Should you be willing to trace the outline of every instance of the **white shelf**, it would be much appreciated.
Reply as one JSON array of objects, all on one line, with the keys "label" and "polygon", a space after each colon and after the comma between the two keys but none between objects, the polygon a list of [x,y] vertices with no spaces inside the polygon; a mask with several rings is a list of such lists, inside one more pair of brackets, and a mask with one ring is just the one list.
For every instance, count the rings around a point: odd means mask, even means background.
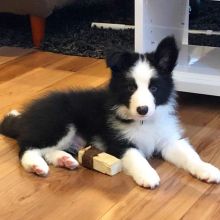
[{"label": "white shelf", "polygon": [[135,0],[135,50],[141,53],[153,51],[161,40],[168,35],[174,35],[179,46],[183,45],[181,49],[177,67],[175,68],[174,75],[177,90],[187,92],[211,95],[220,96],[220,48],[187,45],[188,43],[188,33],[189,11],[189,0]]},{"label": "white shelf", "polygon": [[183,45],[179,56],[178,63],[177,67],[175,68],[174,75],[174,79],[176,82],[176,90],[180,91],[203,94],[218,96],[220,96],[220,48],[200,46]]}]

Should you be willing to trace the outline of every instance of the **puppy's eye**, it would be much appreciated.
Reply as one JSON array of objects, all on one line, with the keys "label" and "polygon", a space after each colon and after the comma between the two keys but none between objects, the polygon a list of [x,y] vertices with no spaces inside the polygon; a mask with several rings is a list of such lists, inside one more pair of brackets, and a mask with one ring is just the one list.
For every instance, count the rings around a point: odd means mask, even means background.
[{"label": "puppy's eye", "polygon": [[134,85],[128,85],[128,89],[130,92],[134,92],[136,88],[135,87]]},{"label": "puppy's eye", "polygon": [[152,93],[155,93],[156,92],[158,88],[156,86],[152,86],[149,88]]},{"label": "puppy's eye", "polygon": [[136,86],[134,84],[130,84],[128,85],[128,89],[130,92],[134,92],[136,90]]}]

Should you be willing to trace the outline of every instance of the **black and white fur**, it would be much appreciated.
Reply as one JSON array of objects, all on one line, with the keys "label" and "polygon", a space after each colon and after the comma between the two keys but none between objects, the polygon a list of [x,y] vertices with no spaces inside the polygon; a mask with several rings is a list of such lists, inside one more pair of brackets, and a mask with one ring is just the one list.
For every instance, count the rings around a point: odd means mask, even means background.
[{"label": "black and white fur", "polygon": [[109,52],[107,56],[107,66],[112,70],[112,76],[108,87],[104,89],[80,91],[55,92],[34,102],[28,106],[24,112],[20,113],[13,111],[4,118],[1,124],[0,130],[2,134],[16,139],[20,147],[20,155],[22,166],[28,171],[44,176],[48,174],[49,170],[48,164],[74,169],[79,164],[68,151],[82,144],[92,144],[111,154],[121,158],[124,170],[131,176],[137,184],[146,187],[153,188],[159,185],[160,179],[157,173],[151,166],[147,160],[154,152],[160,153],[164,159],[185,170],[200,179],[209,182],[220,183],[220,171],[212,165],[201,160],[187,139],[182,138],[182,130],[175,112],[175,92],[172,77],[172,72],[175,66],[178,55],[176,43],[173,37],[167,37],[161,41],[156,50],[152,53],[142,54],[124,51],[117,51]]}]

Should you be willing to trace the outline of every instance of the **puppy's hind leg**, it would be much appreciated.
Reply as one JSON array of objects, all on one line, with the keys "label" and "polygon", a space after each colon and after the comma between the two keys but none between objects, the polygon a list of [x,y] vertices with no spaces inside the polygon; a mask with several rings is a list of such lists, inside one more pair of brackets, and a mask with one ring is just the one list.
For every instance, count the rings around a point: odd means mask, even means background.
[{"label": "puppy's hind leg", "polygon": [[71,149],[79,150],[81,146],[82,148],[86,143],[80,136],[76,134],[76,130],[74,126],[75,125],[69,125],[69,130],[65,136],[59,140],[57,144],[55,146],[49,147],[42,149],[42,154],[47,162],[57,167],[61,167],[69,169],[74,169],[79,166],[79,164],[77,160],[70,154],[64,151],[64,150]]},{"label": "puppy's hind leg", "polygon": [[45,159],[48,163],[49,164],[51,164],[57,167],[61,167],[69,169],[72,169],[70,170],[77,168],[79,165],[78,161],[70,154],[62,150],[59,150],[51,148],[46,148],[42,150],[43,155]]},{"label": "puppy's hind leg", "polygon": [[49,168],[46,162],[43,158],[41,154],[41,150],[39,149],[30,149],[26,151],[25,151],[21,157],[21,163],[24,168],[26,171],[34,173],[40,176],[47,176],[48,172],[49,172]]}]

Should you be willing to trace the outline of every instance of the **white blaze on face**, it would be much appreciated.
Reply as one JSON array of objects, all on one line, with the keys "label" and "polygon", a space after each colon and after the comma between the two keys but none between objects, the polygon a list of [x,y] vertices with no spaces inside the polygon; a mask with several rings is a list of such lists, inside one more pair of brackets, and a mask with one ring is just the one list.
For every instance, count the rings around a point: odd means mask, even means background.
[{"label": "white blaze on face", "polygon": [[135,91],[131,97],[130,102],[130,108],[129,106],[130,111],[133,116],[138,118],[141,117],[137,112],[137,108],[141,106],[147,106],[148,108],[148,112],[145,116],[145,117],[149,117],[150,116],[154,113],[155,109],[155,103],[154,98],[150,91],[149,90],[149,86],[150,80],[155,74],[155,70],[152,68],[150,66],[146,61],[139,60],[132,69],[131,72],[131,77],[134,78],[137,86],[137,90]]}]

